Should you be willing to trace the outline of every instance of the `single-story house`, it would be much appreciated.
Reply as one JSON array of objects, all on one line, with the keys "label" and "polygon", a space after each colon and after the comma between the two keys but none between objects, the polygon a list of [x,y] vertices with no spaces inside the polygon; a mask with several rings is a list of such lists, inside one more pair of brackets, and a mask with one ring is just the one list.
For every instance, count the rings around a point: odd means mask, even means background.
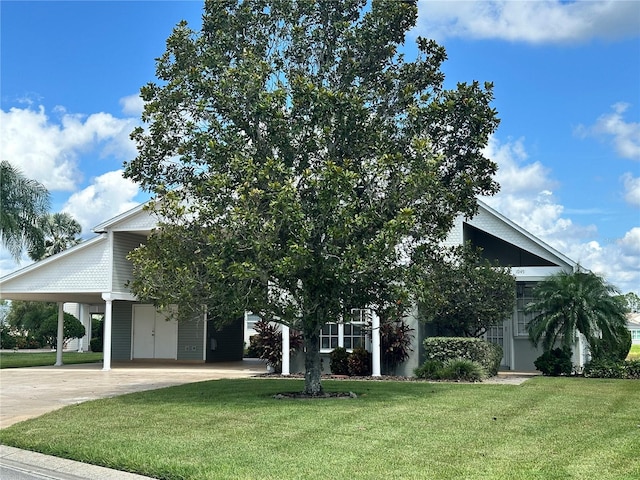
[{"label": "single-story house", "polygon": [[[94,228],[96,236],[69,249],[0,278],[0,299],[59,302],[61,319],[64,304],[78,304],[65,309],[75,312],[90,333],[91,314],[104,313],[104,370],[110,370],[112,361],[154,360],[196,362],[210,362],[242,360],[246,329],[256,319],[249,314],[241,315],[220,331],[205,317],[179,323],[169,320],[151,305],[142,303],[128,290],[127,283],[132,277],[132,264],[125,258],[131,250],[144,243],[156,224],[155,218],[141,205],[104,222]],[[577,264],[485,204],[480,202],[479,213],[471,219],[458,218],[446,241],[447,245],[457,245],[467,241],[483,248],[486,255],[511,268],[517,282],[517,304],[512,316],[486,334],[488,339],[504,348],[503,369],[525,371],[534,370],[533,362],[540,352],[529,343],[526,327],[529,320],[523,309],[531,298],[533,286],[548,275],[577,268]],[[376,314],[371,314],[373,328],[370,338],[363,338],[359,323],[327,325],[321,336],[321,352],[327,355],[336,344],[350,348],[361,342],[373,352],[374,374],[380,374],[380,342]],[[396,374],[410,374],[420,363],[422,341],[427,332],[414,313],[405,320],[416,330],[413,355]],[[586,347],[579,338],[575,350],[574,364],[581,366],[585,363]],[[287,373],[298,365],[298,359],[283,355],[283,372]],[[77,347],[86,351],[90,338],[85,337]],[[287,329],[283,327],[283,340],[288,343]],[[60,365],[62,348],[58,348]]]},{"label": "single-story house", "polygon": [[627,316],[627,321],[626,325],[631,334],[632,344],[640,344],[640,313],[629,313]]}]

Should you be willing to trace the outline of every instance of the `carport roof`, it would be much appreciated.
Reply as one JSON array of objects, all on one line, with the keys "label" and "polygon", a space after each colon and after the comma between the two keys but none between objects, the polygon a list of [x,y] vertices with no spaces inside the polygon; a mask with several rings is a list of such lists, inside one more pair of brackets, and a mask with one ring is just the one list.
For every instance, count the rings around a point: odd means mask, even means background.
[{"label": "carport roof", "polygon": [[27,266],[0,279],[0,299],[63,302],[73,302],[91,304],[103,303],[103,293],[110,291],[109,281],[110,251],[107,235],[102,234],[62,252]]}]

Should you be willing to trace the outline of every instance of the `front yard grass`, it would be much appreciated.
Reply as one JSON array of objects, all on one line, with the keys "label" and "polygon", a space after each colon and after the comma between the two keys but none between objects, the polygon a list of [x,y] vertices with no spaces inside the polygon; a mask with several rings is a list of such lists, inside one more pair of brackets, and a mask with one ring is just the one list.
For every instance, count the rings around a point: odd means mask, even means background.
[{"label": "front yard grass", "polygon": [[627,357],[627,360],[640,360],[640,344],[633,344]]},{"label": "front yard grass", "polygon": [[[56,361],[56,352],[21,352],[0,352],[0,368],[16,368],[38,366],[45,366],[54,365]],[[63,364],[93,363],[100,362],[103,358],[103,352],[63,352]]]},{"label": "front yard grass", "polygon": [[325,381],[327,391],[354,391],[358,399],[303,400],[273,400],[274,393],[302,390],[301,380],[251,379],[210,381],[133,394],[75,405],[0,430],[0,441],[9,445],[165,479],[384,479],[640,479],[640,381],[537,377],[520,386],[411,382]]}]

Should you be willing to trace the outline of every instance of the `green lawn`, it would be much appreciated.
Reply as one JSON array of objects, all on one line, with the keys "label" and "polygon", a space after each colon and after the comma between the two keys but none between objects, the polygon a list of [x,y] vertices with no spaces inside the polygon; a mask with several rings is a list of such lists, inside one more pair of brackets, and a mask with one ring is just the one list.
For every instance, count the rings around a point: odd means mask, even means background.
[{"label": "green lawn", "polygon": [[[0,352],[0,368],[13,368],[54,365],[56,361],[56,352],[17,352]],[[104,355],[100,352],[95,353],[91,352],[77,353],[79,352],[63,352],[63,364],[93,363],[100,362]]]},{"label": "green lawn", "polygon": [[273,393],[301,390],[301,380],[252,379],[211,381],[93,401],[68,407],[0,431],[1,443],[166,479],[318,479],[377,479],[381,478],[416,479],[640,479],[640,381],[537,377],[520,386],[446,383],[325,381],[327,391],[354,391],[358,399],[302,400],[274,400]]},{"label": "green lawn", "polygon": [[640,359],[640,344],[633,344],[627,357],[628,360]]}]

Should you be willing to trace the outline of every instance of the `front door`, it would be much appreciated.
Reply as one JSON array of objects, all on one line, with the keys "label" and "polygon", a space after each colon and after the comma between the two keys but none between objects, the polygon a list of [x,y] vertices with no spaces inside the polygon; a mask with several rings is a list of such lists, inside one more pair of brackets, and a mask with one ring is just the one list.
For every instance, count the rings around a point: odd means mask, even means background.
[{"label": "front door", "polygon": [[176,320],[169,319],[164,315],[157,312],[154,306],[150,305],[133,305],[133,338],[132,358],[137,359],[177,359],[177,332],[178,328]]}]

